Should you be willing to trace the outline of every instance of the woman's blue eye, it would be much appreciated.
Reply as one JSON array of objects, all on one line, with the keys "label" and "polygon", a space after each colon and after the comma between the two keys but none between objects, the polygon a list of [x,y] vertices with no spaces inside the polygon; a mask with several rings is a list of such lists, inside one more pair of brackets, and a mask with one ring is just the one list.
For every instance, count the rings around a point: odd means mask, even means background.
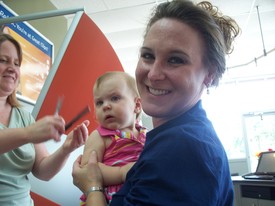
[{"label": "woman's blue eye", "polygon": [[152,54],[148,53],[141,53],[141,58],[149,60],[152,59],[154,59],[154,56]]},{"label": "woman's blue eye", "polygon": [[168,62],[172,64],[186,64],[187,62],[187,61],[179,57],[173,57],[169,58]]}]

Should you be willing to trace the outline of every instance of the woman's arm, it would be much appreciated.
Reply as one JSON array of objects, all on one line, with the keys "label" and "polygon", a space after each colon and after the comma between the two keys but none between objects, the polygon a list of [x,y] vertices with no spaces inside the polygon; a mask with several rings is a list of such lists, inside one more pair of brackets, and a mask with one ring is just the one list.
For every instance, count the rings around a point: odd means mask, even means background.
[{"label": "woman's arm", "polygon": [[57,151],[50,155],[49,156],[48,152],[45,147],[44,144],[36,144],[35,146],[36,154],[35,163],[32,171],[34,175],[38,178],[42,180],[46,180],[46,181],[50,179],[55,175],[62,169],[70,154],[73,151],[84,144],[88,136],[88,131],[87,126],[89,125],[89,121],[87,120],[81,124],[77,126],[74,130],[70,132],[66,138],[65,142],[63,144]]},{"label": "woman's arm", "polygon": [[28,143],[39,143],[52,139],[56,141],[60,141],[61,134],[64,133],[64,121],[62,117],[58,116],[47,116],[30,125],[24,128],[8,128],[0,130],[0,154],[2,154],[16,148]]},{"label": "woman's arm", "polygon": [[73,181],[74,185],[78,187],[83,193],[87,195],[86,206],[90,206],[94,205],[99,206],[105,206],[107,205],[105,197],[103,192],[97,191],[91,192],[87,194],[87,193],[91,187],[103,187],[103,178],[99,166],[98,168],[97,155],[95,151],[93,151],[89,157],[87,164],[83,165],[81,163],[81,157],[83,156],[79,156],[75,161],[73,165],[73,172],[72,170]]},{"label": "woman's arm", "polygon": [[8,128],[6,129],[1,129],[0,132],[0,154],[2,154],[11,150],[19,147],[25,144],[30,142],[28,133],[26,128]]},{"label": "woman's arm", "polygon": [[[75,161],[73,165],[73,172],[72,170],[73,181],[74,185],[78,187],[84,194],[86,194],[87,199],[86,202],[86,206],[90,206],[94,205],[99,206],[105,206],[107,205],[105,197],[103,192],[97,191],[87,193],[91,187],[103,187],[104,183],[102,174],[104,174],[108,169],[108,172],[121,173],[125,173],[125,177],[128,171],[134,163],[129,163],[129,164],[122,167],[115,167],[107,166],[102,163],[97,162],[97,155],[95,151],[92,151],[89,157],[88,163],[84,165],[81,164],[81,160],[82,156],[79,156]],[[106,173],[105,175],[112,176],[112,175]]]}]

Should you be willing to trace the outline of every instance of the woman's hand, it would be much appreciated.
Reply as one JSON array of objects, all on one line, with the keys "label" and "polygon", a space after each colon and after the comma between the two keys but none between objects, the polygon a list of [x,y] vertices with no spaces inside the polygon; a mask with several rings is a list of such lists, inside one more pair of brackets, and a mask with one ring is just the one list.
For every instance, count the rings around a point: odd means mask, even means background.
[{"label": "woman's hand", "polygon": [[73,151],[79,147],[85,144],[87,138],[89,134],[88,130],[89,120],[85,120],[79,125],[74,128],[68,135],[63,145],[63,149],[69,153]]},{"label": "woman's hand", "polygon": [[50,116],[46,116],[40,119],[35,123],[31,124],[30,126],[26,127],[27,137],[29,138],[29,142],[36,143],[40,143],[52,139],[57,142],[61,140],[61,136],[65,131],[65,123],[64,119],[60,116],[54,115]]},{"label": "woman's hand", "polygon": [[81,161],[82,155],[79,156],[75,161],[73,165],[73,172],[72,170],[73,181],[74,185],[78,187],[83,193],[86,193],[92,186],[103,187],[103,179],[100,168],[98,167],[97,156],[96,152],[92,151],[91,155],[87,164],[81,166]]}]

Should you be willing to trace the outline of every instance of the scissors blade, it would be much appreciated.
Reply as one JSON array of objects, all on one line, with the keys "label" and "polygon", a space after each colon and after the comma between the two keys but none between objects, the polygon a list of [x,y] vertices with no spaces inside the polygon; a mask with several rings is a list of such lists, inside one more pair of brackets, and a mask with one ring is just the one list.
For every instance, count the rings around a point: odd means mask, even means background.
[{"label": "scissors blade", "polygon": [[58,115],[59,114],[63,101],[63,97],[64,99],[63,95],[62,97],[58,97],[57,105],[56,106],[55,113],[53,114]]},{"label": "scissors blade", "polygon": [[70,122],[65,125],[65,130],[67,130],[77,121],[86,114],[90,112],[91,110],[88,104],[84,109],[75,116]]}]

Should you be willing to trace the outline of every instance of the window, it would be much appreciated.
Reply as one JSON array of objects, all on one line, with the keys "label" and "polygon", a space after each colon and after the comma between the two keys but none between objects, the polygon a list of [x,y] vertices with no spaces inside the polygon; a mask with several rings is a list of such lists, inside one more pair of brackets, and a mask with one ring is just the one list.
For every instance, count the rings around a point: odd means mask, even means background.
[{"label": "window", "polygon": [[[202,97],[202,103],[207,112],[209,118],[212,122],[214,127],[224,146],[229,159],[248,158],[256,153],[256,146],[260,150],[275,149],[275,120],[275,116],[272,116],[267,122],[271,123],[267,125],[261,124],[259,116],[257,121],[251,117],[251,119],[243,118],[245,116],[251,115],[268,112],[275,112],[275,95],[274,91],[275,85],[275,75],[274,68],[264,66],[264,65],[256,67],[254,65],[250,66],[229,70],[217,88],[210,89],[210,95],[204,94]],[[263,145],[259,147],[257,146],[255,138],[260,138]],[[267,127],[270,128],[267,133]],[[270,117],[265,117],[263,118],[267,119]],[[267,65],[272,65],[271,63]]]}]

